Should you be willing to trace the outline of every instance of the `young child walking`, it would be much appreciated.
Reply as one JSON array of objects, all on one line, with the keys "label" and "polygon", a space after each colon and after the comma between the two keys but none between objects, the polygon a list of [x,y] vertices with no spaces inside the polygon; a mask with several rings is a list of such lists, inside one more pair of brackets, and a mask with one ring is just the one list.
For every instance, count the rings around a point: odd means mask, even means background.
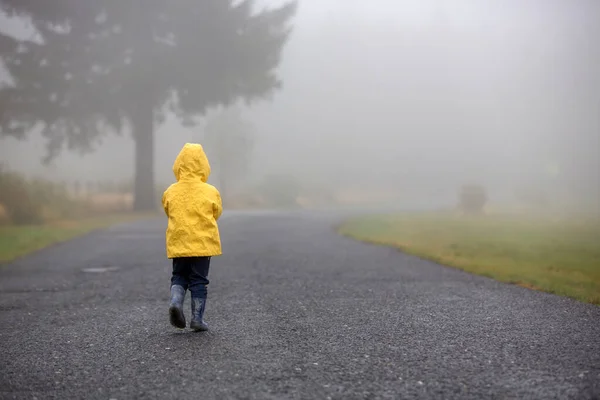
[{"label": "young child walking", "polygon": [[187,289],[191,294],[191,317],[190,328],[196,331],[205,331],[209,328],[203,318],[206,304],[209,267],[212,256],[222,255],[220,236],[217,222],[222,212],[222,203],[219,191],[207,182],[211,169],[203,147],[199,144],[186,143],[175,160],[173,170],[177,182],[171,185],[164,193],[162,199],[163,208],[168,218],[168,224],[166,232],[166,246],[167,258],[172,259],[173,267],[171,281],[171,297],[169,310],[170,324],[183,330],[187,325],[182,307]]}]

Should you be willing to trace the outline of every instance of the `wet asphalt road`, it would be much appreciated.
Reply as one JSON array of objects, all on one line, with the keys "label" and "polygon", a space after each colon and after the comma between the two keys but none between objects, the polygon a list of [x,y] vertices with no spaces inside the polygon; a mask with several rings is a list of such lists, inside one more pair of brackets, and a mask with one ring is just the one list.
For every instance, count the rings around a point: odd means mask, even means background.
[{"label": "wet asphalt road", "polygon": [[[404,255],[394,250],[362,244],[337,236],[331,229],[337,218],[325,214],[305,213],[230,213],[223,216],[221,227],[225,256],[213,259],[206,318],[212,329],[208,334],[176,330],[167,324],[170,266],[164,255],[164,219],[114,227],[59,245],[0,267],[0,399],[167,399],[172,398],[233,399],[373,399],[386,398],[459,399],[596,399],[600,398],[600,307],[498,283]],[[189,294],[185,307],[189,319]]]}]

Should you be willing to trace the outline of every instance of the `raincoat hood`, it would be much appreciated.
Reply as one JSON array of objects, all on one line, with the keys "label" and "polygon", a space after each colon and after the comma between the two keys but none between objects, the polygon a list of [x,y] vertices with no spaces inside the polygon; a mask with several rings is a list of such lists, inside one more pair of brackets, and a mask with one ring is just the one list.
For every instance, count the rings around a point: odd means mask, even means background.
[{"label": "raincoat hood", "polygon": [[173,166],[173,171],[177,181],[188,180],[194,180],[199,179],[203,182],[207,182],[211,169],[208,159],[201,144],[186,143],[178,155]]}]

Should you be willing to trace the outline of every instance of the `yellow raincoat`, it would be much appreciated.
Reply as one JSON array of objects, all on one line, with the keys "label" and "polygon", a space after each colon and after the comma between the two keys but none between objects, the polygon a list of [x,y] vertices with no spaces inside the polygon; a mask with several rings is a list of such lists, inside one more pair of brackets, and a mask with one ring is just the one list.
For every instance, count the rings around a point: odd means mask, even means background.
[{"label": "yellow raincoat", "polygon": [[217,221],[222,212],[222,203],[220,194],[214,186],[206,183],[211,171],[210,165],[202,146],[198,144],[186,143],[174,162],[173,169],[177,182],[171,185],[164,193],[162,199],[163,207],[168,218],[168,224],[166,232],[166,249],[168,258],[210,256],[217,256],[222,254],[220,236]]}]

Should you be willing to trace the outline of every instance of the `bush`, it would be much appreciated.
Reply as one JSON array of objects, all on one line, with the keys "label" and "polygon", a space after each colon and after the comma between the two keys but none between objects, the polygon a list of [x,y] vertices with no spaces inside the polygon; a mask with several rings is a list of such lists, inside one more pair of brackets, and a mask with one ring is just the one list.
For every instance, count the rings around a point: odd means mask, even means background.
[{"label": "bush", "polygon": [[0,202],[3,206],[10,222],[17,224],[35,224],[43,222],[42,208],[40,203],[30,192],[29,184],[23,176],[14,172],[8,170],[4,167],[0,165]]},{"label": "bush", "polygon": [[69,197],[66,187],[41,179],[28,180],[20,174],[0,166],[0,203],[8,222],[19,225],[30,224],[40,224],[49,220],[54,220],[62,218],[76,218],[85,216],[90,213],[89,203],[81,201],[77,201]]},{"label": "bush", "polygon": [[459,196],[459,209],[463,212],[469,214],[479,214],[484,211],[484,207],[487,202],[487,195],[484,187],[477,185],[465,185],[460,189]]},{"label": "bush", "polygon": [[3,206],[0,202],[0,226],[9,224],[10,222],[10,220],[5,206]]}]

